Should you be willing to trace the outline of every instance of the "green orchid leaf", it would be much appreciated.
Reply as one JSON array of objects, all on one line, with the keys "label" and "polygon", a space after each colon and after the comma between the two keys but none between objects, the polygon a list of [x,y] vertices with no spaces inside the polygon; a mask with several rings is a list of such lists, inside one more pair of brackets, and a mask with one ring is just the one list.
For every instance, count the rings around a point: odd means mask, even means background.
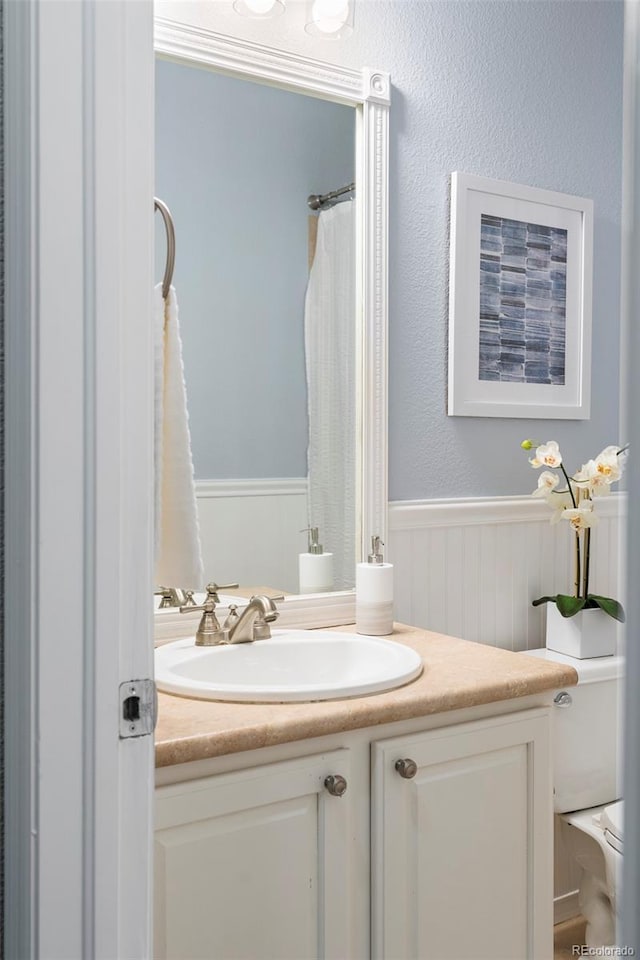
[{"label": "green orchid leaf", "polygon": [[585,598],[559,594],[556,599],[556,606],[563,617],[568,618],[572,617],[585,607],[586,602]]},{"label": "green orchid leaf", "polygon": [[587,600],[591,601],[611,617],[619,622],[624,623],[626,618],[624,610],[622,606],[617,600],[596,595],[590,594]]},{"label": "green orchid leaf", "polygon": [[544,596],[532,601],[532,606],[538,606],[548,602],[553,602],[555,603],[557,599],[556,596]]}]

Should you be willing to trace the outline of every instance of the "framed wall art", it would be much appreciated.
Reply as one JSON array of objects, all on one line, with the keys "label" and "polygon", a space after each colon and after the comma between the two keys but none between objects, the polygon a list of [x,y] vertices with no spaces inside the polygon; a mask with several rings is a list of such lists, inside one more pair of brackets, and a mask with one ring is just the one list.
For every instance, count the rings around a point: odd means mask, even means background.
[{"label": "framed wall art", "polygon": [[592,247],[593,243],[593,205],[592,200],[457,172],[452,175],[451,216],[448,415],[525,418],[589,419],[590,409]]}]

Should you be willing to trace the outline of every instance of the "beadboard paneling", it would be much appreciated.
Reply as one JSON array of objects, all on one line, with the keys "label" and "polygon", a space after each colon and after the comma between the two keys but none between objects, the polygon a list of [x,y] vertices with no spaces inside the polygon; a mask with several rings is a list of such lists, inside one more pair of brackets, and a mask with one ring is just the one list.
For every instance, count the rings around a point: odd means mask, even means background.
[{"label": "beadboard paneling", "polygon": [[554,923],[562,922],[579,914],[578,892],[581,876],[581,869],[577,863],[570,855],[567,839],[568,832],[572,829],[557,813],[554,817]]},{"label": "beadboard paneling", "polygon": [[[572,537],[566,521],[550,526],[550,511],[545,503],[529,498],[500,498],[398,502],[389,505],[389,535],[388,556],[395,566],[395,619],[440,632],[512,650],[532,649],[544,645],[544,607],[533,608],[530,601],[543,594],[571,591],[572,577]],[[622,496],[612,495],[596,502],[600,521],[592,534],[591,591],[623,600],[623,579],[620,568]]]}]

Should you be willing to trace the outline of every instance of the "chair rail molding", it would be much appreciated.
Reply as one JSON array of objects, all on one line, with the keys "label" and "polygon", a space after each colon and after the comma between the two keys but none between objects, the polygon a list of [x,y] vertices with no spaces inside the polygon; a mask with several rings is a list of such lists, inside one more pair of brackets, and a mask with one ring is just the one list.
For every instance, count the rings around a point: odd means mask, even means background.
[{"label": "chair rail molding", "polygon": [[[536,522],[550,521],[550,509],[542,500],[529,497],[486,497],[481,498],[438,499],[432,500],[396,501],[389,504],[389,526],[392,531],[430,527],[470,525],[493,523]],[[597,500],[597,511],[600,517],[617,517],[623,515],[625,498],[623,494],[614,494]]]},{"label": "chair rail molding", "polygon": [[291,478],[259,478],[218,480],[214,479],[195,480],[196,495],[197,499],[210,499],[234,497],[265,497],[306,496],[308,492],[308,480],[305,476]]}]

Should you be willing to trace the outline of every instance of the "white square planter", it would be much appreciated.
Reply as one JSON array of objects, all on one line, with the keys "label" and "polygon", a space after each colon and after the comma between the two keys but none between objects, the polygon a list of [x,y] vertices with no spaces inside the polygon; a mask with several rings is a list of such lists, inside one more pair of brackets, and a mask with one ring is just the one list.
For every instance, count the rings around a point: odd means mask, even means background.
[{"label": "white square planter", "polygon": [[614,655],[616,651],[617,629],[617,621],[598,608],[583,609],[571,618],[563,618],[554,603],[549,603],[545,605],[547,610],[546,633],[546,648],[579,659],[601,657]]}]

